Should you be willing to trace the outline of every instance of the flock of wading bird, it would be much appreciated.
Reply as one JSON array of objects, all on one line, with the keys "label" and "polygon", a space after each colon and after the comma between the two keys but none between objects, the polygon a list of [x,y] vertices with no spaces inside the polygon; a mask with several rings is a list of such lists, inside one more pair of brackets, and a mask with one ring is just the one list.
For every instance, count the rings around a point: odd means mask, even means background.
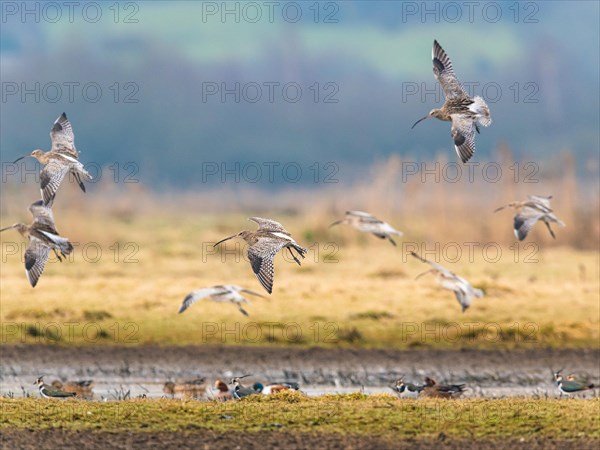
[{"label": "flock of wading bird", "polygon": [[[301,392],[299,383],[292,381],[288,381],[263,384],[259,382],[254,383],[250,386],[243,385],[241,380],[251,375],[244,375],[231,379],[229,385],[220,379],[215,380],[213,389],[209,389],[205,378],[199,378],[178,382],[169,381],[164,384],[163,391],[166,395],[172,398],[179,396],[184,398],[205,399],[220,401],[237,400],[253,395],[270,395],[289,390]],[[406,382],[401,378],[389,387],[400,397],[454,399],[461,397],[467,389],[466,384],[439,384],[433,379],[426,376],[423,385]],[[74,397],[86,400],[94,400],[93,385],[93,380],[65,381],[55,380],[48,386],[41,376],[34,382],[43,398],[64,399]],[[562,376],[562,369],[553,373],[554,380],[561,396],[565,395],[570,396],[587,390],[591,390],[596,387],[586,379],[580,378],[573,374]],[[128,399],[128,392],[123,395],[121,399]]]},{"label": "flock of wading bird", "polygon": [[[72,252],[73,247],[67,238],[62,237],[57,230],[51,208],[58,188],[68,174],[72,174],[80,187],[85,192],[83,181],[93,179],[78,159],[79,153],[75,147],[73,129],[64,112],[55,122],[50,133],[52,148],[47,152],[37,149],[13,162],[28,156],[37,159],[43,166],[40,176],[42,198],[28,207],[34,219],[30,225],[18,223],[0,230],[15,229],[30,242],[24,254],[26,275],[32,287],[36,286],[52,250],[60,261]],[[434,40],[432,55],[434,75],[444,91],[445,101],[441,108],[431,110],[428,115],[418,120],[413,126],[430,117],[451,122],[451,134],[456,152],[464,164],[470,160],[475,151],[475,134],[480,132],[479,125],[486,127],[492,123],[489,108],[481,96],[471,97],[455,74],[450,59],[438,42]],[[282,224],[271,219],[250,217],[258,226],[258,230],[250,231],[246,230],[217,242],[215,246],[238,236],[247,243],[247,254],[252,270],[265,290],[271,295],[274,281],[274,256],[285,248],[298,265],[308,250],[296,242]],[[517,210],[514,220],[514,233],[520,241],[524,240],[535,223],[542,220],[554,239],[555,235],[549,224],[565,225],[555,215],[550,206],[550,197],[530,195],[526,201],[516,201],[495,210],[511,207]],[[412,256],[433,267],[422,275],[433,272],[441,286],[454,292],[463,312],[470,306],[474,298],[482,298],[483,291],[475,288],[466,280],[436,262],[430,261],[413,252]],[[235,304],[243,315],[249,315],[240,305],[249,302],[241,293],[263,297],[260,294],[236,285],[219,285],[194,291],[187,295],[179,309],[180,313],[199,300],[204,299]],[[401,232],[370,214],[362,211],[347,211],[345,218],[330,225],[347,224],[362,232],[370,233],[395,245],[394,236],[403,236]],[[400,393],[411,392],[426,396],[452,398],[462,394],[465,385],[439,385],[430,378],[426,378],[424,385],[417,385],[398,380],[393,389]],[[239,376],[233,379],[234,391],[230,392],[226,384],[218,379],[215,385],[221,397],[232,396],[236,398],[256,393],[298,388],[288,382],[266,387],[259,383],[251,387],[242,386]],[[563,378],[559,371],[553,374],[561,393],[571,393],[594,387],[572,377]],[[48,387],[41,376],[35,383],[44,397],[69,397],[69,393],[56,386]],[[203,380],[182,383],[182,386],[203,386]],[[166,383],[165,391],[177,392],[178,385]]]}]

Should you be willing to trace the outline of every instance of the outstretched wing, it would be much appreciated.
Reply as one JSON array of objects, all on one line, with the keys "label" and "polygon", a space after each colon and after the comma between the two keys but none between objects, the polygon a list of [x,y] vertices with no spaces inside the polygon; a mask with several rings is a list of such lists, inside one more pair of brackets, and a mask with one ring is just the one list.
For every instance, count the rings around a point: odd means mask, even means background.
[{"label": "outstretched wing", "polygon": [[61,160],[53,159],[44,167],[40,174],[40,186],[43,200],[45,205],[50,205],[52,202],[60,185],[70,169],[70,163],[66,160]]},{"label": "outstretched wing", "polygon": [[473,120],[465,115],[459,114],[451,114],[452,121],[451,134],[454,141],[455,150],[463,163],[466,163],[473,155],[475,151],[475,128]]},{"label": "outstretched wing", "polygon": [[458,301],[461,306],[463,312],[470,307],[472,300],[471,296],[465,291],[461,289],[457,289],[455,290],[454,291],[455,295]]},{"label": "outstretched wing", "polygon": [[50,252],[50,248],[42,241],[34,236],[31,236],[28,247],[25,252],[24,258],[25,260],[25,268],[27,277],[32,287],[35,287],[39,279],[42,274]]},{"label": "outstretched wing", "polygon": [[514,218],[514,231],[515,235],[519,241],[524,240],[530,231],[533,226],[538,220],[544,216],[544,213],[541,212],[534,208],[526,206],[517,213]]},{"label": "outstretched wing", "polygon": [[452,63],[446,53],[437,41],[435,39],[434,42],[432,51],[433,69],[434,75],[440,84],[447,98],[463,96],[468,96],[461,83],[456,76],[453,70]]},{"label": "outstretched wing", "polygon": [[210,288],[205,288],[194,291],[188,294],[183,301],[178,312],[179,313],[183,312],[192,305],[198,301],[205,298],[216,294],[222,291],[222,288],[218,287],[212,287]]},{"label": "outstretched wing", "polygon": [[277,232],[281,232],[285,234],[290,235],[285,229],[282,224],[274,220],[257,217],[250,217],[248,220],[252,221],[259,225],[259,229],[267,231]]},{"label": "outstretched wing", "polygon": [[51,150],[56,150],[74,157],[74,158],[78,158],[78,152],[75,147],[74,142],[74,134],[70,123],[67,118],[66,114],[63,112],[61,116],[54,123],[50,133],[51,141],[52,145]]},{"label": "outstretched wing", "polygon": [[354,217],[358,217],[362,222],[369,223],[383,223],[382,221],[378,219],[374,216],[368,213],[361,211],[346,211],[346,216]]},{"label": "outstretched wing", "polygon": [[229,285],[228,287],[232,290],[238,292],[247,293],[251,295],[257,296],[263,298],[267,298],[264,296],[256,292],[242,287],[237,285]]},{"label": "outstretched wing", "polygon": [[452,277],[456,278],[456,275],[454,273],[447,269],[443,266],[435,262],[426,259],[422,257],[416,253],[411,251],[411,255],[423,262],[428,264],[433,267],[436,271],[445,275],[448,277]]},{"label": "outstretched wing", "polygon": [[58,233],[55,228],[55,224],[53,214],[51,208],[44,204],[43,200],[39,200],[30,205],[29,209],[33,217],[33,225],[40,229],[51,232],[55,234],[59,234]]},{"label": "outstretched wing", "polygon": [[275,241],[266,237],[260,237],[257,242],[257,243],[248,248],[248,255],[252,269],[264,289],[270,294],[272,293],[272,289],[274,276],[274,258],[278,251],[279,251],[289,243],[282,241]]}]

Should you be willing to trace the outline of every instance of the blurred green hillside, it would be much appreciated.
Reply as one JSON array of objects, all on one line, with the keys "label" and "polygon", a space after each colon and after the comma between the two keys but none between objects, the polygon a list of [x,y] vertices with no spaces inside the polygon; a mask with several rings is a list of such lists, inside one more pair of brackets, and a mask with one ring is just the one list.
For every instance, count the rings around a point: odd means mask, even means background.
[{"label": "blurred green hillside", "polygon": [[[451,10],[442,3],[427,3],[440,14],[407,14],[407,7],[425,8],[423,2],[371,2],[299,2],[303,15],[296,24],[285,20],[277,9],[270,23],[262,2],[262,19],[253,24],[234,16],[206,15],[207,8],[222,2],[121,2],[117,24],[109,4],[102,4],[102,18],[94,23],[75,14],[72,23],[65,14],[55,23],[4,13],[0,30],[2,96],[0,128],[1,160],[10,161],[34,148],[48,146],[48,132],[53,120],[64,110],[72,120],[84,163],[111,164],[133,161],[140,166],[139,178],[158,184],[183,187],[200,183],[198,172],[203,161],[222,163],[244,162],[295,161],[304,166],[332,161],[350,172],[394,153],[408,160],[430,159],[441,151],[449,152],[450,162],[455,155],[449,135],[449,125],[430,120],[411,130],[412,123],[444,99],[431,94],[422,97],[422,89],[436,90],[430,58],[432,40],[437,38],[452,59],[458,76],[488,100],[494,121],[477,139],[477,161],[489,159],[499,142],[508,142],[519,160],[549,159],[567,147],[575,153],[579,166],[598,166],[599,131],[599,3],[589,2],[498,2],[502,15],[495,23],[478,8],[470,21],[464,4],[461,19],[452,24]],[[240,82],[240,99],[208,93],[207,89],[231,89]],[[292,83],[303,90],[297,102],[288,101],[282,86]],[[103,90],[96,102],[95,91],[81,92],[87,82]],[[34,89],[39,82],[39,95],[22,93],[24,89]],[[78,83],[70,98],[65,83]],[[275,86],[271,103],[266,83]],[[259,100],[253,103],[257,87],[263,91]],[[407,90],[416,87],[420,92],[410,96]],[[54,91],[56,83],[63,89],[59,96]]]}]

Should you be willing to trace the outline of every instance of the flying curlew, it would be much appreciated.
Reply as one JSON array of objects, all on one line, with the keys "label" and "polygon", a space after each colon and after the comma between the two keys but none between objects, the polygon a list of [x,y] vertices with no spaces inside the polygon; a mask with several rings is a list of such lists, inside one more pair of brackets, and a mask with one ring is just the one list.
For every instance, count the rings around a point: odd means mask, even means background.
[{"label": "flying curlew", "polygon": [[475,149],[475,132],[479,133],[478,123],[486,127],[492,123],[489,108],[481,96],[470,97],[454,73],[451,61],[438,42],[434,40],[432,54],[434,75],[444,91],[445,101],[441,109],[432,109],[428,115],[418,120],[412,127],[413,128],[419,123],[427,118],[434,117],[440,120],[452,122],[451,133],[456,151],[464,164],[473,156]]},{"label": "flying curlew", "polygon": [[50,151],[46,152],[40,149],[36,149],[29,155],[22,156],[12,163],[16,163],[26,157],[35,157],[44,167],[40,174],[41,191],[44,204],[48,205],[52,202],[61,183],[68,173],[72,173],[83,192],[86,191],[82,178],[88,181],[92,180],[92,176],[86,171],[82,163],[78,161],[79,153],[75,147],[73,129],[64,112],[55,122],[50,133],[52,147]]},{"label": "flying curlew", "polygon": [[553,196],[538,196],[530,195],[526,201],[516,201],[512,202],[507,205],[498,208],[493,212],[497,212],[508,207],[516,209],[517,212],[514,218],[514,233],[519,241],[524,240],[536,222],[540,220],[544,222],[552,237],[556,238],[554,233],[549,224],[554,223],[564,227],[566,224],[557,218],[550,207],[550,201]]},{"label": "flying curlew", "polygon": [[247,219],[254,222],[260,226],[256,231],[250,231],[244,230],[237,234],[221,240],[214,244],[214,247],[232,238],[239,237],[245,240],[248,245],[247,253],[252,268],[259,281],[266,291],[271,295],[274,275],[274,258],[277,253],[284,248],[287,248],[292,257],[297,264],[301,265],[300,261],[291,250],[294,249],[304,259],[307,249],[299,245],[291,236],[280,223],[273,220],[257,217],[252,217]]},{"label": "flying curlew", "polygon": [[11,226],[0,229],[0,232],[10,229],[16,229],[21,235],[29,240],[29,244],[25,253],[25,267],[27,277],[32,287],[35,287],[43,271],[51,249],[60,261],[62,261],[61,255],[65,257],[72,252],[73,247],[69,240],[60,236],[55,226],[52,210],[47,206],[45,206],[42,200],[39,200],[32,204],[29,209],[33,217],[33,221],[29,226],[22,223],[17,223]]},{"label": "flying curlew", "polygon": [[423,262],[432,266],[432,269],[417,276],[417,279],[426,274],[431,273],[436,274],[438,283],[444,288],[453,291],[462,308],[462,312],[469,308],[474,298],[481,298],[485,295],[481,289],[473,288],[469,282],[450,271],[439,264],[428,260],[411,251],[411,255]]},{"label": "flying curlew", "polygon": [[440,385],[436,383],[436,381],[429,377],[426,377],[424,386],[419,395],[423,397],[438,398],[451,399],[460,397],[465,390],[465,384],[460,384]]},{"label": "flying curlew", "polygon": [[329,226],[330,227],[340,224],[349,224],[361,232],[370,233],[382,239],[387,239],[395,246],[397,245],[391,236],[393,235],[402,236],[403,233],[395,229],[387,223],[380,220],[368,213],[361,211],[347,211],[344,219],[336,221]]},{"label": "flying curlew", "polygon": [[42,397],[47,399],[52,398],[57,398],[62,399],[76,396],[75,392],[66,392],[59,389],[52,389],[47,385],[43,382],[43,376],[39,376],[33,384],[38,386],[40,394]]},{"label": "flying curlew", "polygon": [[178,312],[182,313],[193,304],[202,299],[207,298],[215,302],[224,303],[231,303],[236,305],[241,313],[248,317],[248,313],[241,306],[242,303],[249,303],[249,301],[239,293],[246,293],[263,298],[265,297],[255,292],[236,285],[218,285],[209,288],[205,288],[194,291],[188,294],[185,298]]}]

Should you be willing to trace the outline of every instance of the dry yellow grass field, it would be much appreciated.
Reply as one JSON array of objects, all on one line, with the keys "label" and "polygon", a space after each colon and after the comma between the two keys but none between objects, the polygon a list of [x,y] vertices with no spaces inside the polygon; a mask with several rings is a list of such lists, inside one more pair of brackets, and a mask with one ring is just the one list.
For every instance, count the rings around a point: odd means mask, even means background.
[{"label": "dry yellow grass field", "polygon": [[[139,343],[183,344],[218,343],[353,345],[403,347],[596,346],[599,336],[598,199],[577,183],[573,167],[532,187],[510,181],[475,186],[471,183],[424,183],[409,179],[402,182],[402,161],[395,157],[371,170],[380,174],[371,182],[345,187],[334,185],[270,195],[236,187],[170,196],[151,194],[140,185],[95,185],[86,196],[71,186],[62,186],[54,209],[58,230],[78,245],[69,261],[62,264],[51,258],[37,287],[32,289],[24,276],[22,258],[26,242],[14,231],[2,233],[1,298],[2,342],[82,344]],[[264,293],[242,253],[243,242],[229,241],[222,250],[213,249],[211,243],[254,225],[245,219],[252,214],[279,219],[309,252],[301,268],[282,255],[276,257],[274,293],[267,299],[257,298],[246,308],[251,315],[246,319],[233,305],[200,302],[179,316],[176,311],[188,291],[217,284],[237,284]],[[512,234],[512,212],[491,213],[495,207],[529,194],[554,194],[553,208],[568,227],[556,229],[557,238],[554,242],[543,225],[538,223],[526,241],[517,245]],[[463,314],[452,292],[438,288],[433,277],[414,278],[429,268],[408,255],[411,249],[437,260],[487,293]],[[347,209],[366,209],[405,232],[397,247],[347,227],[326,228]],[[30,220],[26,207],[38,196],[37,185],[28,182],[2,191],[2,225]],[[566,167],[569,159],[559,162]]]}]

